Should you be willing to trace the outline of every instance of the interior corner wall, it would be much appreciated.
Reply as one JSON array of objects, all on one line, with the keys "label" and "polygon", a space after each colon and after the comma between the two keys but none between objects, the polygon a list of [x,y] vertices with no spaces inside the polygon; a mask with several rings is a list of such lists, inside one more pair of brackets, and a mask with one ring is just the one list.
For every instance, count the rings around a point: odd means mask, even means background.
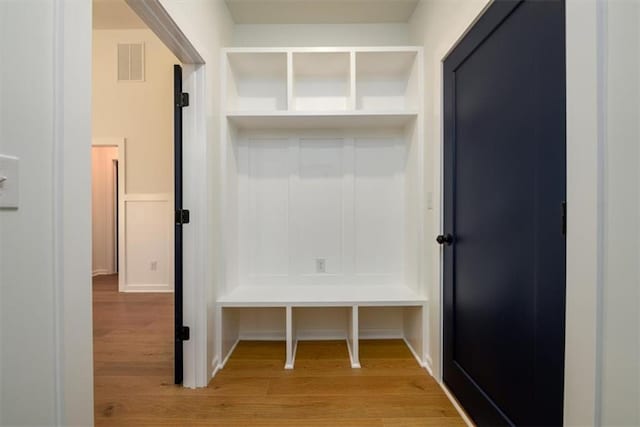
[{"label": "interior corner wall", "polygon": [[[220,48],[230,46],[232,37],[233,21],[225,3],[221,1],[202,1],[160,0],[160,3],[200,54],[205,62],[206,112],[205,123],[207,131],[206,140],[206,184],[201,186],[202,190],[201,198],[207,200],[207,210],[201,214],[192,210],[192,226],[198,221],[204,221],[202,229],[207,230],[204,236],[190,236],[190,230],[185,230],[185,245],[193,238],[205,239],[204,245],[207,259],[202,267],[204,271],[207,303],[206,325],[199,325],[199,318],[193,324],[192,336],[200,336],[203,332],[207,338],[206,381],[202,385],[199,378],[193,379],[185,378],[185,382],[194,380],[194,386],[206,386],[213,372],[215,333],[216,306],[217,290],[220,286],[223,262],[222,242],[221,205],[220,195],[221,171],[219,158],[220,148],[220,135],[219,131],[221,122],[220,101],[221,57]],[[185,198],[185,205],[197,203]],[[185,299],[189,296],[185,288]],[[200,327],[207,329],[201,332]],[[202,368],[197,366],[196,371]]]},{"label": "interior corner wall", "polygon": [[390,23],[386,24],[324,24],[302,25],[297,24],[281,25],[234,25],[232,47],[292,47],[301,46],[305,47],[314,46],[401,46],[409,44],[409,25],[401,23]]},{"label": "interior corner wall", "polygon": [[435,238],[441,230],[440,213],[442,206],[441,200],[442,124],[442,61],[446,55],[481,13],[491,0],[421,0],[409,22],[411,43],[424,47],[425,97],[425,191],[431,194],[434,202],[432,210],[427,210],[425,221],[425,266],[429,303],[429,350],[433,373],[437,379],[441,379],[441,289],[440,265],[441,261],[441,248],[435,243]]},{"label": "interior corner wall", "polygon": [[[93,30],[93,138],[125,137],[124,149],[126,153],[124,201],[125,205],[123,220],[125,233],[124,262],[119,273],[124,275],[124,291],[169,292],[173,290],[173,134],[173,66],[179,62],[171,52],[150,29],[123,30]],[[118,45],[122,43],[144,43],[144,81],[118,81]],[[94,270],[109,270],[113,269],[96,264]],[[94,254],[94,264],[97,258],[105,258],[106,254]],[[94,218],[94,222],[101,222],[99,216]]]}]

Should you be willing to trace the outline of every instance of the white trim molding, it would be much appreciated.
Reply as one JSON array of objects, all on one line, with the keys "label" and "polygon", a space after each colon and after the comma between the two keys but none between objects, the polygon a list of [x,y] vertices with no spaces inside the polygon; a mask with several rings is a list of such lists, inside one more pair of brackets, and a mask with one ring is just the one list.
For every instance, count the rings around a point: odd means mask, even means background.
[{"label": "white trim molding", "polygon": [[183,270],[183,323],[191,328],[191,339],[183,343],[183,386],[189,388],[206,387],[210,381],[213,368],[208,358],[208,329],[214,322],[209,323],[209,313],[212,317],[216,307],[207,307],[210,296],[207,285],[213,283],[214,274],[211,263],[214,242],[210,239],[212,227],[209,202],[213,193],[210,185],[218,179],[208,167],[210,155],[207,143],[206,114],[207,103],[206,94],[206,70],[202,56],[158,0],[126,0],[127,4],[136,13],[183,64],[183,91],[190,93],[190,106],[183,111],[183,170],[184,206],[192,212],[191,223],[184,227],[183,248],[184,261]]},{"label": "white trim molding", "polygon": [[564,423],[569,426],[593,426],[598,424],[598,355],[599,306],[602,265],[602,192],[603,172],[602,167],[604,112],[602,106],[605,77],[601,68],[604,54],[604,0],[566,0],[567,90],[567,222],[567,272],[566,297],[565,384]]},{"label": "white trim molding", "polygon": [[[116,147],[118,150],[118,186],[117,190],[118,194],[118,232],[118,264],[120,272],[124,273],[126,269],[125,242],[125,207],[126,185],[126,138],[122,137],[99,137],[92,140],[92,147]],[[124,274],[119,274],[118,281],[118,287],[121,292],[126,287]],[[94,271],[94,276],[98,274]]]},{"label": "white trim molding", "polygon": [[[123,230],[120,248],[120,260],[119,291],[134,293],[171,293],[174,289],[174,260],[173,235],[174,231],[173,214],[173,195],[166,193],[151,193],[147,194],[125,194],[122,201],[122,213],[119,223]],[[152,217],[158,216],[165,219],[166,228],[165,232],[167,237],[165,244],[167,270],[166,279],[159,283],[135,283],[129,274],[129,267],[135,263],[145,262],[146,260],[133,259],[129,250],[133,244],[143,244],[139,241],[133,242],[132,236],[128,232],[129,211],[132,205],[139,205],[151,202],[162,207],[155,209]]]},{"label": "white trim molding", "polygon": [[91,43],[92,3],[81,0],[54,0],[52,29],[53,51],[53,145],[52,149],[53,217],[53,272],[54,300],[53,339],[55,346],[54,368],[55,372],[55,421],[57,425],[92,425],[94,420],[93,382],[91,263],[91,87],[92,47]]},{"label": "white trim molding", "polygon": [[159,0],[125,0],[128,5],[149,27],[183,64],[204,64],[204,61],[199,53],[177,25],[161,4]]},{"label": "white trim molding", "polygon": [[208,289],[214,282],[214,274],[212,264],[214,243],[210,237],[212,228],[212,211],[210,203],[213,191],[211,185],[219,179],[209,167],[210,149],[207,143],[206,110],[206,69],[204,65],[190,64],[183,64],[183,90],[190,94],[190,107],[183,110],[183,194],[184,206],[192,211],[190,225],[184,227],[183,244],[183,296],[184,324],[191,328],[191,340],[184,343],[184,386],[191,388],[207,386],[211,378],[212,370],[209,359],[208,343],[214,332],[212,318],[215,311],[215,305],[209,306],[212,291]]}]

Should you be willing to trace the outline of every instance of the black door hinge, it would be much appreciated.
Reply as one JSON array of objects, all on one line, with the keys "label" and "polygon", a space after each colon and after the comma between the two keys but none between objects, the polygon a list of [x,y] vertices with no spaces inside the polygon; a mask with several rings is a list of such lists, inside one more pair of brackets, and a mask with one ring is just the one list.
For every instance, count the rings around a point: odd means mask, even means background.
[{"label": "black door hinge", "polygon": [[189,106],[189,94],[187,93],[180,93],[176,100],[176,105],[181,108]]},{"label": "black door hinge", "polygon": [[189,224],[190,220],[190,211],[188,210],[183,209],[181,210],[176,210],[175,213],[175,221],[176,225],[178,225]]},{"label": "black door hinge", "polygon": [[181,328],[176,331],[176,340],[179,341],[188,341],[190,338],[190,328],[186,326],[182,326]]},{"label": "black door hinge", "polygon": [[563,201],[562,204],[562,235],[566,237],[567,229],[567,210],[566,201]]}]

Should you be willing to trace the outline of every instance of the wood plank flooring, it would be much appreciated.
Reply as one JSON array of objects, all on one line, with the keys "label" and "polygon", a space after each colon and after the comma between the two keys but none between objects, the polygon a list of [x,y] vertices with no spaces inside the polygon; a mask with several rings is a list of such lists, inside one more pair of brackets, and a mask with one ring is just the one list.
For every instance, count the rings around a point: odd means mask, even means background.
[{"label": "wood plank flooring", "polygon": [[351,369],[345,342],[299,342],[294,371],[284,370],[285,346],[283,342],[241,342],[226,366],[205,389],[191,390],[173,386],[173,296],[169,294],[118,294],[116,276],[104,276],[94,279],[94,355],[95,421],[97,426],[190,426],[377,426],[384,427],[419,426],[464,426],[464,423],[435,381],[419,367],[402,341],[362,341],[360,349],[362,369]]}]

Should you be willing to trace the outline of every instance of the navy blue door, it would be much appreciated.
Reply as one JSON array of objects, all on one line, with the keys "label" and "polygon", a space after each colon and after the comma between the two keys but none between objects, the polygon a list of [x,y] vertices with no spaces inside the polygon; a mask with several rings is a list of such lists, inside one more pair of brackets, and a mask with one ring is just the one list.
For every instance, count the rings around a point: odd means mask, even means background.
[{"label": "navy blue door", "polygon": [[496,0],[444,61],[444,235],[437,240],[444,246],[443,343],[443,380],[478,425],[561,425],[563,417],[565,275],[564,201],[566,192],[565,72],[565,6],[562,0],[500,1]]}]

